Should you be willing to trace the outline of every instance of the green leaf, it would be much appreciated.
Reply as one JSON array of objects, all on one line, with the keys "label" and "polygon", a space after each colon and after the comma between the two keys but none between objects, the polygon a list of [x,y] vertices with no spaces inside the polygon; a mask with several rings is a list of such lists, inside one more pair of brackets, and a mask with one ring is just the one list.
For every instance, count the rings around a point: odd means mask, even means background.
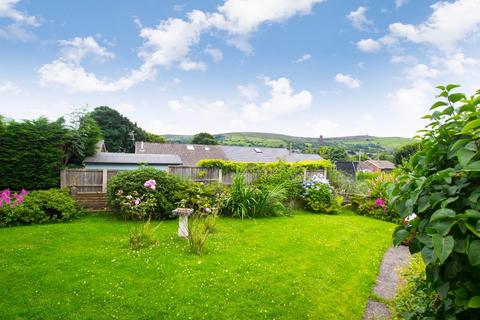
[{"label": "green leaf", "polygon": [[431,106],[430,110],[432,110],[441,106],[446,106],[447,104],[447,103],[443,101],[439,101],[435,103]]},{"label": "green leaf", "polygon": [[461,86],[457,84],[450,84],[446,86],[446,90],[449,91],[455,88],[457,88]]},{"label": "green leaf", "polygon": [[476,266],[480,265],[480,240],[476,240],[472,242],[471,242],[468,249],[468,257],[469,261],[472,266]]},{"label": "green leaf", "polygon": [[454,251],[460,253],[466,253],[466,247],[467,243],[466,239],[459,238],[461,239],[455,239]]},{"label": "green leaf", "polygon": [[431,224],[431,228],[436,231],[437,234],[444,236],[448,234],[453,225],[457,224],[457,220],[456,220],[452,218],[447,218],[449,219],[444,219],[436,221]]},{"label": "green leaf", "polygon": [[429,247],[424,247],[421,251],[422,258],[425,264],[428,265],[434,262],[435,261],[435,257],[433,249],[427,248]]},{"label": "green leaf", "polygon": [[451,218],[455,217],[455,213],[456,214],[454,210],[446,208],[442,208],[437,210],[431,215],[430,222],[433,222],[442,219],[447,218]]},{"label": "green leaf", "polygon": [[437,86],[435,87],[441,90],[445,90],[445,86]]},{"label": "green leaf", "polygon": [[410,232],[402,227],[400,227],[394,232],[393,239],[393,244],[396,246],[400,245],[405,239],[409,236]]},{"label": "green leaf", "polygon": [[466,166],[470,161],[476,154],[476,152],[469,150],[465,148],[460,148],[456,153],[457,159],[458,157],[459,162],[462,166]]},{"label": "green leaf", "polygon": [[480,171],[480,161],[475,161],[470,163],[462,169],[465,171],[474,172],[476,172]]},{"label": "green leaf", "polygon": [[448,96],[449,101],[451,101],[453,103],[457,102],[463,99],[466,99],[465,95],[462,93],[454,93]]},{"label": "green leaf", "polygon": [[452,252],[454,245],[454,238],[451,236],[443,237],[435,233],[432,237],[433,244],[435,256],[439,259],[441,265],[442,264],[443,264]]},{"label": "green leaf", "polygon": [[480,127],[480,119],[475,119],[475,120],[468,122],[464,127],[461,132],[462,134],[467,133],[472,130],[478,127]]},{"label": "green leaf", "polygon": [[467,307],[470,308],[480,308],[480,296],[473,296],[469,301]]},{"label": "green leaf", "polygon": [[465,226],[475,235],[480,238],[480,232],[476,230],[478,229],[477,228],[471,224],[467,222],[465,222]]}]

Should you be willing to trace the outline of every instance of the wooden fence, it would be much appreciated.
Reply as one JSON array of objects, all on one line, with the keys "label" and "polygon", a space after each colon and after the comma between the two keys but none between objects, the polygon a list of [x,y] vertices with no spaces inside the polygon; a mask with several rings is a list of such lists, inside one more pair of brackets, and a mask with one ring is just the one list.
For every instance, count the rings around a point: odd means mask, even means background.
[{"label": "wooden fence", "polygon": [[[108,180],[112,177],[118,174],[119,170],[95,169],[69,169],[61,171],[61,188],[70,188],[75,187],[77,193],[106,193],[107,189]],[[235,174],[234,172],[224,172],[220,169],[214,168],[206,168],[183,166],[170,166],[166,172],[177,175],[185,179],[190,179],[194,181],[207,183],[212,182],[218,182],[226,185],[230,185]],[[307,179],[315,175],[321,174],[326,176],[326,170],[304,170],[303,178]],[[256,179],[256,175],[252,173],[245,173],[246,182],[249,183]]]}]

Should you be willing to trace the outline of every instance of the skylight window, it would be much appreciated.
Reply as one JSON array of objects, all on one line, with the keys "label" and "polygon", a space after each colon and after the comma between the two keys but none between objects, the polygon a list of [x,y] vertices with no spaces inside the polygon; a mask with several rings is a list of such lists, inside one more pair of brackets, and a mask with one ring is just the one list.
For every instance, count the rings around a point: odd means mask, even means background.
[{"label": "skylight window", "polygon": [[210,151],[210,147],[206,146],[205,147],[205,151]]},{"label": "skylight window", "polygon": [[254,148],[254,151],[257,153],[263,153],[263,151],[262,150],[258,148]]},{"label": "skylight window", "polygon": [[192,145],[187,145],[187,150],[192,151],[194,151],[194,146]]}]

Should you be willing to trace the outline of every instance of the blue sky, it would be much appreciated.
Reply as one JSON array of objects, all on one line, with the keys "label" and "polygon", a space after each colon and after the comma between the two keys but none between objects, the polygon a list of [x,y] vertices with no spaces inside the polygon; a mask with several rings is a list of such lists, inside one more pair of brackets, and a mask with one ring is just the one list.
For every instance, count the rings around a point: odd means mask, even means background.
[{"label": "blue sky", "polygon": [[151,132],[189,134],[204,131],[215,133],[235,131],[273,132],[303,136],[337,136],[366,134],[382,136],[411,136],[425,125],[419,118],[426,113],[435,96],[435,85],[458,82],[469,95],[480,88],[479,72],[480,68],[480,0],[441,1],[387,0],[381,1],[285,0],[165,1],[66,1],[0,0],[0,114],[17,119],[29,119],[43,115],[53,119],[79,109],[107,105],[118,110]]}]

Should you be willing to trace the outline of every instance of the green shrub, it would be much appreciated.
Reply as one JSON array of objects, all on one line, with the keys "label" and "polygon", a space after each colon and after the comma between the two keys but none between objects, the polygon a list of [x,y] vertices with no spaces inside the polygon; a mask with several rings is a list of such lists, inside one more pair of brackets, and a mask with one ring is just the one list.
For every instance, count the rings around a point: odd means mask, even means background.
[{"label": "green shrub", "polygon": [[260,170],[258,178],[253,183],[260,189],[266,191],[273,188],[278,185],[282,185],[286,189],[287,197],[289,201],[300,198],[302,192],[301,185],[303,177],[303,168],[289,165],[285,162],[280,162],[274,167],[266,167]]},{"label": "green shrub", "polygon": [[480,150],[480,90],[468,100],[463,93],[450,93],[457,85],[439,86],[440,92],[440,100],[431,107],[432,113],[423,118],[431,120],[421,140],[421,148],[409,161],[410,172],[400,176],[393,193],[393,201],[402,219],[415,213],[416,217],[407,224],[397,228],[394,234],[394,243],[399,244],[410,236],[409,247],[411,253],[421,252],[426,268],[427,280],[438,294],[439,302],[435,307],[436,317],[440,319],[480,319]]},{"label": "green shrub", "polygon": [[40,224],[54,222],[68,221],[79,215],[81,211],[69,194],[67,190],[51,189],[49,190],[30,191],[25,197],[22,203],[15,206],[6,205],[0,206],[0,226],[11,226],[27,224]]},{"label": "green shrub", "polygon": [[343,198],[335,195],[333,188],[330,185],[328,180],[321,176],[314,176],[303,183],[303,196],[307,209],[317,213],[336,214],[341,207],[343,200]]},{"label": "green shrub", "polygon": [[234,172],[243,171],[256,172],[261,171],[267,169],[274,169],[278,166],[287,166],[299,168],[303,169],[316,170],[331,168],[333,165],[331,161],[327,160],[314,160],[310,161],[288,162],[281,161],[275,162],[241,162],[225,160],[213,159],[205,159],[207,160],[202,160],[197,163],[197,166],[207,168],[216,168],[224,170],[226,172]]},{"label": "green shrub", "polygon": [[235,174],[232,183],[231,190],[223,194],[221,200],[220,211],[222,215],[235,217],[243,219],[248,218],[263,217],[280,215],[284,214],[286,210],[284,204],[283,204],[287,198],[286,189],[281,184],[263,189],[260,189],[254,185],[249,185],[245,184],[245,177],[243,173],[239,172]]},{"label": "green shrub", "polygon": [[434,291],[426,280],[425,266],[420,255],[416,254],[412,258],[408,267],[402,271],[401,275],[404,281],[403,285],[399,289],[394,301],[395,312],[398,317],[403,319],[412,320],[435,319],[434,307],[437,302],[438,298]]},{"label": "green shrub", "polygon": [[144,185],[145,181],[152,179],[156,181],[156,188],[157,192],[154,193],[155,203],[153,210],[152,218],[165,218],[170,216],[172,210],[176,208],[176,203],[181,200],[178,196],[179,192],[185,188],[186,183],[178,177],[157,169],[149,167],[142,167],[135,170],[121,172],[116,176],[110,179],[108,185],[108,200],[111,207],[115,212],[120,212],[121,194],[126,195],[136,192],[140,197],[150,192]]},{"label": "green shrub", "polygon": [[369,196],[361,195],[350,195],[350,201],[352,208],[357,214],[385,221],[398,223],[401,222],[395,210],[391,210],[393,209],[388,207],[388,201],[378,198],[373,198]]},{"label": "green shrub", "polygon": [[198,182],[186,181],[185,184],[185,188],[177,192],[174,196],[178,199],[181,199],[177,204],[178,207],[187,208],[192,208],[198,214],[203,214],[207,211],[213,211],[219,207],[218,200],[221,194],[225,191],[226,187],[222,184],[216,182],[207,184]]},{"label": "green shrub", "polygon": [[356,180],[358,181],[371,180],[377,177],[382,173],[380,172],[372,172],[364,171],[360,171],[356,173]]}]

